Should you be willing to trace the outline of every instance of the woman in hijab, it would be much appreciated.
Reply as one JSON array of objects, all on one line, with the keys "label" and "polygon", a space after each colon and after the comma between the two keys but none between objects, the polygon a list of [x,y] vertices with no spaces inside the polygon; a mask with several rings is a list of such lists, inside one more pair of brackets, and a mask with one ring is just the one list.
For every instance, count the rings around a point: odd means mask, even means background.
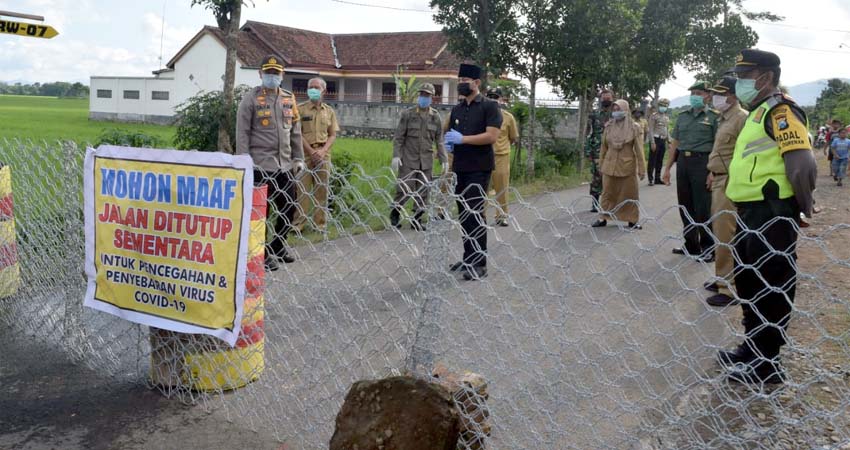
[{"label": "woman in hijab", "polygon": [[636,202],[639,200],[638,179],[644,180],[646,167],[643,145],[643,137],[641,127],[631,117],[629,103],[625,100],[621,99],[616,101],[613,107],[612,119],[606,127],[603,133],[600,155],[603,178],[603,190],[600,200],[600,205],[603,212],[598,220],[593,223],[591,227],[605,227],[609,218],[627,222],[630,229],[640,229],[639,220],[639,209]]}]

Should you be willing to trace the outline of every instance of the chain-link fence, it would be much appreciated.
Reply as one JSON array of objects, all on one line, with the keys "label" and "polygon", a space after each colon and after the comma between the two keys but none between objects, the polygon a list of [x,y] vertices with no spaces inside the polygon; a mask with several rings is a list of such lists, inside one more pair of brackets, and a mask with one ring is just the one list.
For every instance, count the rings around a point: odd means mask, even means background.
[{"label": "chain-link fence", "polygon": [[[682,227],[673,191],[660,186],[641,190],[641,231],[615,225],[592,229],[591,199],[574,189],[524,199],[513,189],[506,227],[494,224],[497,202],[487,199],[488,276],[480,281],[466,281],[449,267],[461,258],[461,225],[453,192],[455,177],[438,176],[424,187],[430,194],[420,231],[411,228],[412,204],[400,214],[399,229],[391,225],[390,215],[396,180],[388,169],[375,173],[330,170],[328,204],[323,206],[315,188],[307,192],[304,228],[291,230],[286,249],[297,260],[263,274],[245,316],[260,325],[232,350],[213,339],[154,330],[81,307],[86,285],[83,276],[82,162],[85,150],[75,146],[1,141],[0,154],[12,172],[20,285],[16,295],[0,300],[0,325],[5,339],[32,339],[46,343],[106,376],[149,380],[151,387],[176,400],[225,411],[230,419],[273,434],[290,448],[325,448],[334,430],[334,419],[352,382],[403,373],[427,377],[435,367],[478,374],[487,382],[488,437],[475,435],[468,442],[484,439],[488,448],[514,449],[665,448],[839,448],[850,444],[850,305],[844,284],[850,277],[850,226],[834,222],[802,230],[795,261],[789,248],[772,248],[770,256],[783,258],[797,270],[797,292],[781,362],[788,377],[784,384],[764,386],[731,382],[716,359],[717,351],[734,347],[744,339],[739,306],[707,307],[702,283],[716,279],[712,263],[670,252],[681,244]],[[789,291],[787,286],[769,286],[755,298]],[[269,210],[269,234],[281,214]],[[831,216],[840,219],[847,206],[839,203]],[[772,259],[749,264],[757,272]],[[318,203],[325,216],[313,214]],[[252,240],[255,251],[263,240]]]}]

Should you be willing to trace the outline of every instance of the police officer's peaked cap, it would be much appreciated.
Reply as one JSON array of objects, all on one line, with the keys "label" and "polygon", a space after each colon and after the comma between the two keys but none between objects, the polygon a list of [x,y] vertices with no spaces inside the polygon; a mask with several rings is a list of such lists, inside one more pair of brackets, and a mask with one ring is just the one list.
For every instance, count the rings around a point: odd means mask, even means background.
[{"label": "police officer's peaked cap", "polygon": [[460,64],[458,75],[458,77],[474,79],[481,79],[482,69],[476,65],[468,64]]},{"label": "police officer's peaked cap", "polygon": [[713,86],[709,90],[709,91],[720,94],[725,94],[730,93],[734,95],[736,93],[735,89],[737,78],[729,76],[725,76],[720,80]]},{"label": "police officer's peaked cap", "polygon": [[770,69],[779,67],[781,62],[779,56],[773,53],[756,49],[744,49],[736,56],[736,65],[729,71],[739,73],[748,72],[755,69],[762,68],[766,68]]},{"label": "police officer's peaked cap", "polygon": [[487,95],[486,93],[487,98],[496,99],[502,98],[503,94],[501,89],[497,87],[489,87],[487,91]]},{"label": "police officer's peaked cap", "polygon": [[436,92],[434,85],[430,83],[422,83],[419,88],[417,92],[423,93],[421,92],[427,93],[433,96]]},{"label": "police officer's peaked cap", "polygon": [[708,91],[710,86],[712,84],[706,81],[698,80],[695,83],[688,88],[689,91],[700,90],[704,91]]},{"label": "police officer's peaked cap", "polygon": [[261,66],[261,70],[265,71],[268,70],[275,70],[283,72],[284,68],[282,59],[273,55],[269,55],[262,59]]},{"label": "police officer's peaked cap", "polygon": [[669,106],[670,104],[670,100],[665,98],[661,98],[658,102],[658,105],[661,106]]}]

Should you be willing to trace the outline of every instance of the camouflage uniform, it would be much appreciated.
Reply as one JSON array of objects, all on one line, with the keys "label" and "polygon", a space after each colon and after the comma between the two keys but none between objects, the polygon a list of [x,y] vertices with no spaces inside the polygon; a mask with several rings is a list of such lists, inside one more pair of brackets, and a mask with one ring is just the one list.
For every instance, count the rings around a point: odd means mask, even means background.
[{"label": "camouflage uniform", "polygon": [[602,192],[602,175],[599,162],[603,131],[606,124],[611,118],[611,111],[600,110],[595,112],[590,115],[588,125],[588,134],[585,149],[585,156],[590,159],[591,163],[590,167],[592,178],[590,184],[590,194],[596,201],[596,205]]}]

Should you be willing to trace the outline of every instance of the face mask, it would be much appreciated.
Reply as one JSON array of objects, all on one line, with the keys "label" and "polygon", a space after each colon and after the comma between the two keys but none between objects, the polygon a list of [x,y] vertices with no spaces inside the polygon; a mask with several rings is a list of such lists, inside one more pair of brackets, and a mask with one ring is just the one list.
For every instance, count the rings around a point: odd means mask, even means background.
[{"label": "face mask", "polygon": [[757,80],[761,78],[760,76],[755,79],[738,79],[736,82],[736,96],[745,104],[749,105],[758,96],[760,91],[755,87]]},{"label": "face mask", "polygon": [[691,95],[689,101],[690,99],[690,105],[695,109],[703,109],[705,106],[705,102],[703,97],[701,96],[695,95]]},{"label": "face mask", "polygon": [[658,109],[660,113],[666,113],[668,109],[667,107],[662,106],[658,108]]},{"label": "face mask", "polygon": [[427,108],[431,105],[431,101],[432,101],[431,97],[419,96],[418,99],[418,106],[423,109]]},{"label": "face mask", "polygon": [[613,112],[612,113],[612,118],[619,121],[619,120],[623,120],[626,116],[626,113],[623,111],[615,111]]},{"label": "face mask", "polygon": [[319,89],[314,88],[310,88],[307,90],[307,94],[310,100],[315,101],[317,101],[321,99],[321,90]]},{"label": "face mask", "polygon": [[712,100],[712,104],[714,108],[722,112],[724,112],[729,109],[732,105],[727,102],[727,97],[720,95],[713,95]]},{"label": "face mask", "polygon": [[604,100],[600,103],[603,108],[609,108],[613,103],[613,101],[608,100]]},{"label": "face mask", "polygon": [[462,82],[457,84],[457,91],[459,95],[464,96],[469,96],[472,92],[471,86],[470,83],[466,82]]},{"label": "face mask", "polygon": [[271,89],[276,88],[280,86],[282,79],[281,75],[262,73],[262,84],[264,88]]}]

